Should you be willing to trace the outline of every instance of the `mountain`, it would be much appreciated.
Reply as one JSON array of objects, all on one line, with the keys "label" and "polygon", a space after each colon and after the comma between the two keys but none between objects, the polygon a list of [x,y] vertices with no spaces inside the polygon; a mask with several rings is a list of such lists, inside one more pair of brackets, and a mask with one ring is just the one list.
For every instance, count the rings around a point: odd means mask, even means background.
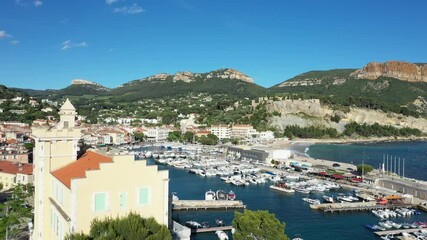
[{"label": "mountain", "polygon": [[414,64],[403,62],[392,61],[384,63],[369,63],[364,67],[360,69],[339,69],[324,71],[313,71],[302,74],[276,85],[269,89],[270,92],[276,94],[296,94],[307,97],[318,98],[323,102],[347,106],[354,106],[375,109],[380,109],[400,113],[404,113],[412,115],[418,115],[417,113],[427,114],[427,109],[419,102],[424,102],[427,97],[427,84],[425,71],[427,68],[425,64]]},{"label": "mountain", "polygon": [[0,85],[0,99],[10,99],[14,98],[18,96],[25,96],[26,94],[22,92],[15,89],[9,88],[3,85]]},{"label": "mountain", "polygon": [[97,95],[103,95],[109,92],[111,90],[97,83],[86,80],[80,79],[75,79],[71,81],[71,85],[65,88],[57,90],[50,89],[44,90],[20,89],[15,89],[24,92],[32,96],[39,97],[48,97],[53,99],[57,99],[65,97],[74,96]]},{"label": "mountain", "polygon": [[242,73],[233,69],[221,69],[205,73],[179,72],[173,75],[167,74],[159,74],[144,78],[132,81],[112,90],[110,94],[115,96],[119,99],[123,99],[134,100],[142,98],[159,98],[167,96],[174,96],[183,94],[194,93],[227,94],[236,97],[249,97],[251,98],[264,95],[266,94],[266,89],[254,83],[253,79]]}]

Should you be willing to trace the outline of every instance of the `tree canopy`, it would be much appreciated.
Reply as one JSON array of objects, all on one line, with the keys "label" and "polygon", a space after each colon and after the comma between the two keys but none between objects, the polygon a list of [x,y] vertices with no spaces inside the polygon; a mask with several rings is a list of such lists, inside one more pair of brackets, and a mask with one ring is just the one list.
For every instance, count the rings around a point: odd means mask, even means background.
[{"label": "tree canopy", "polygon": [[136,240],[171,240],[172,236],[167,227],[156,222],[155,218],[144,218],[139,215],[131,212],[129,215],[123,218],[107,218],[103,220],[96,219],[92,221],[89,235],[78,233],[70,235],[65,238],[67,240]]},{"label": "tree canopy", "polygon": [[275,215],[263,210],[253,211],[245,209],[243,213],[235,212],[235,217],[232,224],[235,230],[233,235],[233,239],[238,240],[256,239],[259,240],[287,240],[288,238],[285,233],[285,223],[281,223],[280,220],[275,217]]},{"label": "tree canopy", "polygon": [[357,171],[361,173],[365,173],[365,174],[370,172],[374,169],[371,165],[365,164],[361,164],[357,166]]}]

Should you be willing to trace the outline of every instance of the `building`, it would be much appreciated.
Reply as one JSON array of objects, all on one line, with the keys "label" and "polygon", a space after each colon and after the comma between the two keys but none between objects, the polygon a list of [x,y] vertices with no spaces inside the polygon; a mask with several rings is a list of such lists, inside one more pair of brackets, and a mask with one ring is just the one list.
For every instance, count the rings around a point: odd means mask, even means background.
[{"label": "building", "polygon": [[162,142],[166,141],[171,131],[169,128],[162,128],[157,127],[153,128],[149,128],[143,131],[144,135],[147,137],[147,141],[152,142]]},{"label": "building", "polygon": [[238,124],[231,126],[231,137],[236,138],[241,138],[239,139],[246,138],[251,138],[253,134],[254,135],[257,134],[256,130],[250,125]]},{"label": "building", "polygon": [[33,183],[33,165],[31,164],[13,162],[5,161],[0,161],[0,182],[3,186],[3,189],[9,189],[11,188],[17,184],[28,184]]},{"label": "building", "polygon": [[211,128],[211,134],[215,135],[220,139],[229,139],[231,136],[231,130],[228,125],[212,125]]},{"label": "building", "polygon": [[80,128],[75,125],[76,111],[68,99],[60,109],[60,122],[55,126],[50,128],[46,127],[33,128],[33,137],[35,141],[34,156],[35,195],[34,228],[32,239],[63,239],[67,234],[79,232],[89,233],[91,221],[96,218],[101,219],[108,217],[120,217],[132,212],[139,214],[144,217],[154,217],[159,224],[169,225],[169,200],[168,196],[169,186],[168,171],[158,171],[157,165],[147,165],[145,160],[135,160],[134,155],[114,155],[92,150],[88,151],[78,158],[78,142],[82,136]]}]

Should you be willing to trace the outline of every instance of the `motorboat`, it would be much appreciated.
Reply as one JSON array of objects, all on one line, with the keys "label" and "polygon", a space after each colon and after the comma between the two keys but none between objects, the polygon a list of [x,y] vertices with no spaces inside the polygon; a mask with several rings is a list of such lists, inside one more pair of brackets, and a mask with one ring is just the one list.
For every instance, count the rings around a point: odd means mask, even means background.
[{"label": "motorboat", "polygon": [[216,200],[216,193],[214,191],[210,190],[206,192],[205,195],[205,200],[210,200],[208,201],[212,200]]},{"label": "motorboat", "polygon": [[219,200],[227,200],[228,198],[228,196],[226,192],[222,190],[218,190],[216,193],[216,199]]},{"label": "motorboat", "polygon": [[234,201],[236,197],[235,193],[234,192],[230,190],[228,194],[228,200]]},{"label": "motorboat", "polygon": [[320,204],[320,201],[318,199],[306,198],[302,198],[302,200],[311,204]]},{"label": "motorboat", "polygon": [[224,226],[224,223],[222,219],[216,219],[215,222],[216,226],[220,226],[218,227],[223,226]]},{"label": "motorboat", "polygon": [[326,202],[330,203],[334,203],[334,201],[333,197],[324,195],[323,198]]},{"label": "motorboat", "polygon": [[379,222],[378,225],[383,227],[387,229],[391,229],[392,228],[391,224],[390,224],[387,222]]},{"label": "motorboat", "polygon": [[284,183],[278,183],[274,185],[271,185],[270,187],[271,189],[287,193],[294,193],[295,191],[295,190],[289,187]]},{"label": "motorboat", "polygon": [[227,240],[229,239],[228,235],[223,231],[219,230],[214,233],[217,235],[217,236],[219,240]]},{"label": "motorboat", "polygon": [[202,225],[199,223],[195,221],[187,221],[185,224],[186,226],[193,229],[202,228]]}]

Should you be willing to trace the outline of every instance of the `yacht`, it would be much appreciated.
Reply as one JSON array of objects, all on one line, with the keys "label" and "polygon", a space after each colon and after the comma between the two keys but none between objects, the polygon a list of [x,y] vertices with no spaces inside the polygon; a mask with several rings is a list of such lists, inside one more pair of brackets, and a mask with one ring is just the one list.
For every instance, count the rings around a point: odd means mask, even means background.
[{"label": "yacht", "polygon": [[229,239],[228,236],[224,231],[219,230],[214,233],[217,235],[217,236],[219,240],[227,240]]},{"label": "yacht", "polygon": [[214,191],[210,190],[206,192],[205,195],[205,200],[216,200],[216,195]]},{"label": "yacht", "polygon": [[323,198],[326,202],[330,203],[334,203],[334,201],[333,197],[324,195]]},{"label": "yacht", "polygon": [[226,192],[222,190],[218,190],[216,193],[216,199],[219,200],[227,200],[228,196]]},{"label": "yacht", "polygon": [[306,198],[302,198],[302,200],[311,204],[320,204],[320,201],[317,199]]},{"label": "yacht", "polygon": [[228,194],[228,200],[234,201],[236,197],[235,193],[234,192],[230,190]]}]

